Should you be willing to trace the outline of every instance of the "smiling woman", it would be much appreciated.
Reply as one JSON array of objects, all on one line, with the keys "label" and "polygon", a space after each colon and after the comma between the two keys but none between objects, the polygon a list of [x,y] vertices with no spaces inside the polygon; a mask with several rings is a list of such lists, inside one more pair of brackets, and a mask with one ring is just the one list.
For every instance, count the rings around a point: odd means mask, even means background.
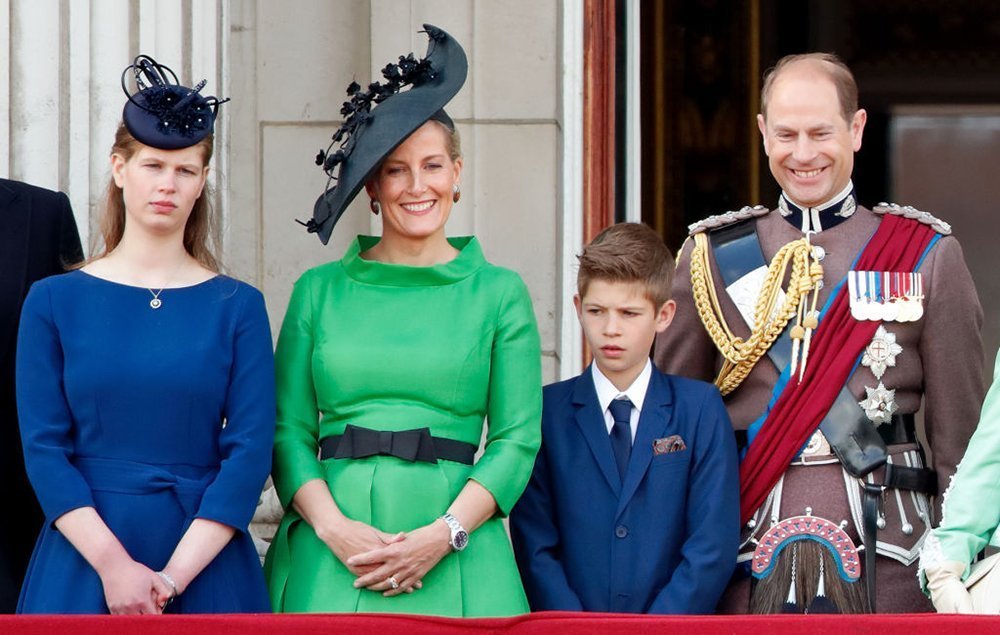
[{"label": "smiling woman", "polygon": [[17,396],[26,467],[47,520],[32,557],[18,607],[19,613],[176,613],[267,611],[269,607],[260,565],[247,527],[269,467],[274,421],[273,366],[269,325],[260,292],[220,273],[210,242],[213,214],[205,188],[213,142],[212,131],[218,100],[177,84],[171,70],[142,55],[122,74],[133,70],[138,91],[130,95],[112,149],[110,178],[102,221],[103,249],[80,269],[33,285],[25,302],[18,341]]},{"label": "smiling woman", "polygon": [[[527,612],[528,606],[501,517],[509,512],[527,483],[540,440],[541,371],[539,338],[527,289],[516,273],[488,264],[475,237],[446,238],[445,224],[460,196],[461,158],[454,123],[442,108],[464,84],[468,64],[462,48],[445,32],[425,24],[430,41],[427,59],[402,58],[382,71],[387,84],[374,83],[365,94],[353,83],[342,111],[348,119],[318,160],[334,184],[319,199],[307,227],[326,243],[339,216],[364,187],[373,213],[384,216],[382,237],[358,236],[342,259],[307,271],[296,283],[276,348],[278,416],[274,458],[274,484],[286,512],[264,563],[274,609],[283,612],[365,612],[418,613],[460,616],[497,616]],[[474,459],[488,418],[487,442],[478,463]]]},{"label": "smiling woman", "polygon": [[426,266],[449,261],[458,253],[445,239],[445,225],[460,191],[459,184],[463,161],[455,149],[457,132],[434,120],[425,123],[404,141],[382,164],[366,185],[366,191],[371,198],[373,207],[380,209],[383,215],[383,237],[364,257],[379,261]]}]

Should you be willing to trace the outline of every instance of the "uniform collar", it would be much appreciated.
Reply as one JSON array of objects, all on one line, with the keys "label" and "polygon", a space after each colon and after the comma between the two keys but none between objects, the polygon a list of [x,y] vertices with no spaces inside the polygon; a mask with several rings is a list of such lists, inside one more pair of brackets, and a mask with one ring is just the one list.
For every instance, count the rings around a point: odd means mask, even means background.
[{"label": "uniform collar", "polygon": [[779,198],[778,207],[780,214],[791,224],[800,228],[803,233],[810,232],[819,232],[832,227],[847,219],[855,213],[857,206],[853,182],[849,181],[845,188],[835,196],[826,202],[813,208],[803,208],[792,202],[784,190]]}]

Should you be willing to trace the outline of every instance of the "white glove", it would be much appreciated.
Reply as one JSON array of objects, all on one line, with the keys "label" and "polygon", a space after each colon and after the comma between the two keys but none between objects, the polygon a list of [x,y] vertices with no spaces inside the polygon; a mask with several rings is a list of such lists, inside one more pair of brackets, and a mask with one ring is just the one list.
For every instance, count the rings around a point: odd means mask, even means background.
[{"label": "white glove", "polygon": [[944,561],[935,566],[925,568],[924,572],[927,580],[927,589],[930,594],[933,605],[939,613],[974,613],[972,599],[961,579],[966,567],[964,563],[953,561]]}]

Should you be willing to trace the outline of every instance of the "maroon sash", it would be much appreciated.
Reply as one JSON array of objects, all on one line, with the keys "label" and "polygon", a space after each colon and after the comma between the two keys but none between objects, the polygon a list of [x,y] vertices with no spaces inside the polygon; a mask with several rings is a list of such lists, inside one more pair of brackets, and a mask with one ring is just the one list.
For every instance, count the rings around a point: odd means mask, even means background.
[{"label": "maroon sash", "polygon": [[[801,381],[790,380],[765,420],[740,466],[740,480],[741,522],[746,523],[763,503],[771,490],[821,422],[848,379],[858,357],[872,338],[880,323],[876,321],[856,321],[851,314],[847,287],[844,283],[812,337],[807,368]],[[855,265],[855,270],[874,271],[913,271],[935,234],[933,229],[917,221],[894,215],[885,215]]]}]

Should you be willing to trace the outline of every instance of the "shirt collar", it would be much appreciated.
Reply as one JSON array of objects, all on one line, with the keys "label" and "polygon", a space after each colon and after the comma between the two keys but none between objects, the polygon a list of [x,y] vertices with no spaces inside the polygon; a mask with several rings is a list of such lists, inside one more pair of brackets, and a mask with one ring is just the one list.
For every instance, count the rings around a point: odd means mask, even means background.
[{"label": "shirt collar", "polygon": [[624,391],[618,390],[610,380],[601,372],[596,363],[591,364],[593,379],[602,413],[608,410],[611,401],[623,395],[630,400],[637,411],[641,412],[644,400],[652,374],[652,363],[647,359],[645,366],[633,383]]}]

